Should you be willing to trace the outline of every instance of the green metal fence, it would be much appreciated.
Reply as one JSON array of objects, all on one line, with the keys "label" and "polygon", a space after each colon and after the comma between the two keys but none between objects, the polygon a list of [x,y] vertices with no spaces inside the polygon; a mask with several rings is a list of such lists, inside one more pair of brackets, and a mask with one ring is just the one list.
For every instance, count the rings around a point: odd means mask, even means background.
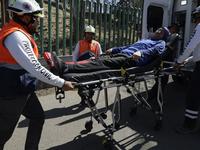
[{"label": "green metal fence", "polygon": [[92,24],[96,30],[95,40],[97,40],[101,45],[103,52],[108,49],[112,47],[117,47],[131,44],[137,41],[139,37],[140,26],[141,22],[141,11],[139,8],[135,8],[122,6],[118,6],[114,4],[104,4],[100,3],[98,7],[96,2],[92,2],[89,0],[76,0],[76,16],[73,15],[75,6],[74,7],[75,1],[73,0],[63,0],[52,2],[52,0],[39,0],[40,7],[44,7],[45,11],[45,18],[40,20],[40,33],[35,36],[36,42],[39,43],[40,57],[44,51],[50,51],[48,52],[56,51],[57,55],[72,55],[75,47],[76,43],[84,38],[83,32],[80,29],[84,30],[85,26]]}]

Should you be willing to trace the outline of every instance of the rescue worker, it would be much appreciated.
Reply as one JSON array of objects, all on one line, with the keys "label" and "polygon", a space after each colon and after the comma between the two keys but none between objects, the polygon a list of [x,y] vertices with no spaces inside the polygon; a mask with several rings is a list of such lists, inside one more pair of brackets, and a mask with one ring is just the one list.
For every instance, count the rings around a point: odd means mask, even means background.
[{"label": "rescue worker", "polygon": [[5,25],[0,32],[0,150],[3,150],[5,143],[10,139],[21,114],[29,119],[29,125],[26,140],[25,146],[25,150],[38,150],[38,146],[40,139],[45,117],[44,115],[44,111],[34,91],[35,91],[37,85],[38,79],[49,84],[60,87],[65,91],[73,89],[73,84],[77,84],[74,82],[69,82],[64,80],[59,77],[54,75],[41,65],[37,58],[38,56],[38,49],[36,44],[31,35],[32,33],[36,33],[38,28],[39,22],[38,18],[44,18],[44,13],[43,8],[41,8],[35,0],[11,0],[7,8],[7,9],[11,14],[12,20],[10,20],[9,24]]},{"label": "rescue worker", "polygon": [[[80,61],[88,59],[94,59],[97,57],[95,56],[100,56],[102,53],[101,47],[99,43],[100,42],[98,42],[94,40],[93,39],[95,35],[95,28],[94,28],[90,25],[85,28],[83,34],[84,32],[85,39],[78,42],[75,48],[73,55],[73,62]],[[81,98],[81,103],[80,101],[79,106],[87,106],[87,103],[86,105],[85,100],[86,98],[84,94],[80,94],[80,92],[78,92]],[[90,96],[92,96],[94,93],[95,92],[90,92]]]},{"label": "rescue worker", "polygon": [[189,82],[187,95],[186,98],[186,106],[184,123],[182,126],[178,127],[175,129],[177,133],[184,134],[185,134],[197,131],[196,130],[196,128],[195,128],[198,116],[199,105],[200,99],[199,100],[200,94],[200,68],[200,42],[199,38],[200,30],[200,6],[199,6],[192,12],[192,16],[195,22],[196,27],[192,35],[190,40],[186,46],[183,52],[179,57],[176,62],[173,66],[175,70],[179,70],[180,69],[180,65],[185,63],[186,58],[188,58],[192,52],[193,54],[193,58],[190,57],[196,64],[195,68],[193,72]]},{"label": "rescue worker", "polygon": [[[150,88],[152,89],[148,91],[148,100],[149,102],[153,100],[154,98],[157,102],[156,98],[157,99],[158,84],[158,80],[156,78],[155,81],[156,82],[152,88]],[[168,26],[169,32],[169,34],[178,33],[179,29],[177,24],[173,23]],[[164,90],[168,82],[169,76],[170,75],[166,75],[162,77],[161,78],[161,83],[162,91],[164,94]],[[168,61],[172,62],[173,60],[173,52],[175,51],[170,51],[168,55],[164,58],[164,61]],[[164,63],[163,66],[163,68],[167,68],[170,67],[170,64]],[[175,45],[174,49],[178,48]]]},{"label": "rescue worker", "polygon": [[172,23],[168,26],[169,32],[169,34],[178,33],[179,32],[179,28],[177,24],[176,23]]},{"label": "rescue worker", "polygon": [[100,56],[102,53],[101,46],[98,41],[93,40],[93,39],[95,35],[95,28],[94,28],[90,25],[88,26],[84,29],[84,33],[85,39],[78,42],[75,48],[73,55],[73,62],[89,59],[89,58],[91,59],[95,59],[96,56]]}]

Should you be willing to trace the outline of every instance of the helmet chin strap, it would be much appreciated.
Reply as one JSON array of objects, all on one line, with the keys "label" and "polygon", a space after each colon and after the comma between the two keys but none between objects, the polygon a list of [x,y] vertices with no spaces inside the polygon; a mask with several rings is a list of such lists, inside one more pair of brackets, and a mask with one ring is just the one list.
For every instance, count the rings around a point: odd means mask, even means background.
[{"label": "helmet chin strap", "polygon": [[32,32],[30,30],[28,26],[29,26],[30,23],[32,27],[33,25],[34,27],[35,20],[36,20],[34,16],[32,16],[31,19],[27,24],[28,29],[30,34],[32,34]]}]

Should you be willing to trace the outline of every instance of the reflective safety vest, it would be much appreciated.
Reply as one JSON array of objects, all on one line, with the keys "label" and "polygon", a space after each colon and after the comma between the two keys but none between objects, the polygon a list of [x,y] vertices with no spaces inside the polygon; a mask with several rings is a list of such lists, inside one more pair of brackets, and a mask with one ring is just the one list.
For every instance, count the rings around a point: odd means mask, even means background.
[{"label": "reflective safety vest", "polygon": [[3,44],[4,39],[10,34],[16,31],[20,31],[26,35],[30,40],[32,44],[34,53],[35,53],[36,57],[38,57],[38,49],[36,44],[31,35],[20,25],[12,20],[10,20],[9,24],[5,25],[0,32],[0,62],[6,63],[17,64],[18,64],[14,58],[13,58],[8,49],[5,48]]},{"label": "reflective safety vest", "polygon": [[80,55],[84,52],[88,50],[89,50],[96,55],[98,54],[98,45],[99,43],[97,41],[93,40],[91,42],[87,42],[89,41],[85,39],[80,41],[79,42],[79,55]]},{"label": "reflective safety vest", "polygon": [[[28,93],[32,92],[36,89],[38,81],[39,80],[34,77],[24,69],[15,70],[15,69],[8,68],[4,67],[0,67],[0,96],[8,96],[19,95]],[[38,49],[35,42],[32,37],[22,26],[15,22],[11,20],[10,20],[9,24],[5,25],[0,32],[0,63],[7,63],[14,66],[14,65],[18,64],[16,60],[13,58],[8,49],[5,48],[3,44],[4,44],[4,39],[10,34],[16,31],[20,31],[27,36],[30,41],[31,41],[34,53],[35,53],[36,57],[38,57]]]},{"label": "reflective safety vest", "polygon": [[84,39],[84,40],[79,41],[79,55],[77,61],[80,61],[88,59],[91,57],[96,57],[98,54],[98,45],[99,43],[97,41],[93,40],[90,42],[88,40]]}]

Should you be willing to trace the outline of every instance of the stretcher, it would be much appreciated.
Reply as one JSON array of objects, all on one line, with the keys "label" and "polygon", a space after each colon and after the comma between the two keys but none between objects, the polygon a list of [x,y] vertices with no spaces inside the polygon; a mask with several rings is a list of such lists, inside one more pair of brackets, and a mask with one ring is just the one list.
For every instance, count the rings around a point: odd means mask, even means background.
[{"label": "stretcher", "polygon": [[[133,101],[134,107],[130,111],[130,115],[136,115],[137,109],[137,105],[140,105],[145,108],[153,112],[159,116],[159,118],[154,124],[154,130],[160,130],[162,125],[163,109],[163,105],[162,90],[160,84],[160,78],[166,74],[163,72],[162,63],[163,58],[171,51],[176,44],[179,38],[179,34],[170,34],[166,42],[166,47],[161,55],[154,56],[154,58],[142,67],[137,67],[125,68],[123,64],[120,69],[108,70],[104,70],[86,73],[68,73],[60,76],[66,80],[78,82],[74,87],[74,88],[78,89],[78,93],[85,101],[89,108],[91,112],[91,120],[85,123],[85,127],[87,131],[91,131],[93,127],[93,118],[105,128],[108,132],[108,138],[104,141],[106,149],[112,149],[110,144],[113,138],[114,132],[120,128],[121,110],[121,104],[120,89],[123,85],[126,88],[128,93],[133,97]],[[148,90],[146,81],[152,79],[158,79],[158,92],[157,96],[158,108],[155,109],[148,101]],[[108,104],[108,88],[113,88],[116,87],[116,92],[115,97],[113,101],[112,114],[112,124],[108,125],[106,124],[105,119],[107,118]],[[104,91],[105,97],[105,108],[103,112],[99,112],[96,106],[98,102],[100,93],[102,91]],[[48,64],[50,65],[53,73],[55,70],[51,57],[50,53],[47,52],[43,55]],[[56,98],[60,100],[64,97],[64,93],[61,89],[57,88],[56,91]],[[144,83],[145,91],[146,95],[142,95],[140,91],[140,83]],[[96,100],[93,100],[93,95],[97,90]],[[57,96],[61,94],[63,96]]]}]

